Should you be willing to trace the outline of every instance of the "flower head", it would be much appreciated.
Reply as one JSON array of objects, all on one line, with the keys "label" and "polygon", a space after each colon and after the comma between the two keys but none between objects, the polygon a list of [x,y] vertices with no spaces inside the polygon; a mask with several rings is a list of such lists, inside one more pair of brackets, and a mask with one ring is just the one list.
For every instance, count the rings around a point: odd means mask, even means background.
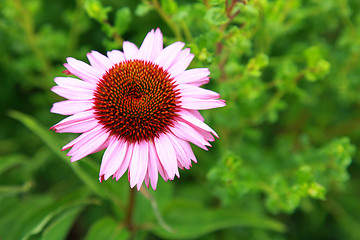
[{"label": "flower head", "polygon": [[81,79],[69,77],[57,77],[53,80],[58,84],[51,90],[68,100],[55,103],[50,112],[65,115],[71,115],[52,127],[56,132],[63,132],[82,133],[79,137],[64,146],[62,150],[71,149],[67,155],[71,157],[71,161],[76,161],[88,155],[105,149],[100,169],[100,181],[106,180],[111,176],[117,180],[128,170],[128,176],[132,189],[136,184],[138,191],[144,181],[148,188],[150,182],[155,191],[159,173],[165,181],[174,179],[175,175],[179,177],[178,168],[187,169],[191,168],[191,161],[197,162],[189,142],[205,149],[217,134],[207,125],[198,110],[215,108],[225,106],[225,101],[219,100],[220,94],[199,87],[209,81],[209,70],[205,68],[186,70],[194,56],[188,48],[183,50],[184,43],[176,42],[163,49],[162,32],[158,29],[149,32],[139,49],[132,43],[124,41],[123,52],[116,50],[109,51],[106,56],[94,51],[87,54],[90,65],[73,58],[67,58],[66,72],[76,76]]}]

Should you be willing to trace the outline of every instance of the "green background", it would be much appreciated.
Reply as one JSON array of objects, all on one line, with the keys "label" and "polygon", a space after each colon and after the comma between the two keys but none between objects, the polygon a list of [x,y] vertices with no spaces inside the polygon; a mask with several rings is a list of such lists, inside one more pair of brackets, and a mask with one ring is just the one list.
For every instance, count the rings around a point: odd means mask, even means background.
[{"label": "green background", "polygon": [[[162,0],[127,1],[105,0],[48,1],[42,0],[0,0],[0,234],[0,239],[190,239],[327,239],[360,239],[360,157],[356,150],[360,142],[360,0],[251,0],[247,1],[221,0],[188,1]],[[164,32],[164,46],[182,40],[195,56],[190,68],[207,67],[211,72],[211,81],[204,87],[219,92],[228,105],[224,108],[202,111],[205,120],[220,136],[208,152],[193,146],[198,162],[189,170],[180,171],[181,178],[166,183],[160,178],[156,191],[145,189],[137,193],[134,211],[134,228],[128,228],[124,221],[128,207],[129,184],[126,177],[101,183],[97,179],[103,151],[74,163],[59,149],[79,134],[56,134],[48,129],[64,117],[49,112],[53,103],[63,99],[50,91],[55,76],[63,76],[65,57],[72,57],[87,62],[86,53],[94,49],[104,54],[109,50],[122,48],[122,41],[129,40],[139,46],[148,31],[158,27]]]}]

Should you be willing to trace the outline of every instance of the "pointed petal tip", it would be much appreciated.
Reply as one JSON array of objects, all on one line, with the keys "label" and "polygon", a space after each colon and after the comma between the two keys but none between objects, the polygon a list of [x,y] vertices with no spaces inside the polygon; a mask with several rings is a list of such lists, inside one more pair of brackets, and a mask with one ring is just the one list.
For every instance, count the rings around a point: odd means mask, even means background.
[{"label": "pointed petal tip", "polygon": [[99,180],[101,184],[104,180],[104,175],[102,175],[104,174],[100,175]]},{"label": "pointed petal tip", "polygon": [[134,188],[136,184],[132,185],[130,182],[130,188],[133,189]]},{"label": "pointed petal tip", "polygon": [[[73,146],[68,146],[66,145],[62,147],[61,151],[64,151],[69,149]],[[67,156],[68,156],[68,155],[67,154]]]},{"label": "pointed petal tip", "polygon": [[75,60],[78,60],[73,57],[67,57],[66,60],[67,62]]},{"label": "pointed petal tip", "polygon": [[72,73],[67,69],[66,69],[63,71],[61,72],[67,75],[72,75]]},{"label": "pointed petal tip", "polygon": [[154,32],[154,34],[159,36],[162,37],[163,36],[161,31],[160,28],[156,28]]},{"label": "pointed petal tip", "polygon": [[107,180],[111,175],[110,174],[105,172],[106,173],[101,173],[105,180]]},{"label": "pointed petal tip", "polygon": [[81,159],[81,158],[76,157],[72,156],[70,160],[70,162],[75,162]]},{"label": "pointed petal tip", "polygon": [[[90,54],[91,52],[91,54],[95,53],[95,54],[99,53],[99,52],[95,50],[91,50]],[[87,54],[89,54],[88,52]]]}]

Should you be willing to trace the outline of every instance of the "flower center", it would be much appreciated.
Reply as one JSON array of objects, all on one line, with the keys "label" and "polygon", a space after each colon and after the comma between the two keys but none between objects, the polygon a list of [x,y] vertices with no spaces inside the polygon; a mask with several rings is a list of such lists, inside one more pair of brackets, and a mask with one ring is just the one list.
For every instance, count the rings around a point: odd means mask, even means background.
[{"label": "flower center", "polygon": [[159,136],[159,134],[168,131],[169,126],[172,126],[178,110],[177,106],[180,96],[178,91],[174,89],[176,85],[168,72],[158,65],[148,61],[140,60],[128,60],[115,65],[105,73],[97,85],[94,96],[94,108],[96,117],[101,124],[111,132],[111,134],[132,142],[134,141],[149,140]]}]

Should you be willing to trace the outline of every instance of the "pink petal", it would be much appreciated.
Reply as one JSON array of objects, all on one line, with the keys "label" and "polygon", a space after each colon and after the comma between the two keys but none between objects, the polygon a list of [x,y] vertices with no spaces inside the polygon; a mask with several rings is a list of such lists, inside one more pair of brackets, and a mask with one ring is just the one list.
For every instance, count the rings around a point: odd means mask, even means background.
[{"label": "pink petal", "polygon": [[147,188],[149,188],[149,175],[147,171],[145,177],[144,181]]},{"label": "pink petal", "polygon": [[58,85],[59,86],[66,88],[70,88],[74,87],[77,88],[81,88],[85,89],[94,90],[96,89],[96,85],[92,83],[87,82],[70,77],[55,77],[54,80]]},{"label": "pink petal", "polygon": [[96,84],[102,76],[101,72],[100,72],[87,64],[83,62],[70,57],[66,59],[68,63],[63,64],[71,73],[71,74],[75,75],[85,81],[91,83]]},{"label": "pink petal", "polygon": [[212,100],[202,99],[187,97],[182,97],[181,100],[181,107],[188,109],[193,109],[200,110],[216,108],[225,106],[226,105],[224,100]]},{"label": "pink petal", "polygon": [[85,138],[87,138],[91,137],[91,136],[96,134],[103,129],[99,126],[89,131],[82,134],[78,137],[73,140],[64,146],[63,147],[61,150],[63,151],[68,149],[74,146],[74,144],[78,143],[81,140]]},{"label": "pink petal", "polygon": [[191,146],[189,142],[184,140],[178,139],[178,141],[182,146],[182,147],[185,151],[189,159],[193,160],[196,164],[197,162],[197,160],[191,148]]},{"label": "pink petal", "polygon": [[116,180],[117,182],[126,171],[129,167],[129,164],[132,158],[134,146],[134,144],[128,143],[128,148],[126,152],[126,155],[123,161],[118,169],[115,173]]},{"label": "pink petal", "polygon": [[94,91],[89,89],[77,87],[67,87],[55,86],[51,88],[51,92],[52,91],[62,97],[66,98],[70,100],[89,100],[93,98],[93,95]]},{"label": "pink petal", "polygon": [[70,115],[74,114],[91,109],[94,105],[92,100],[66,100],[64,101],[58,102],[53,104],[53,106],[50,111],[50,112],[59,114],[64,115]]},{"label": "pink petal", "polygon": [[187,48],[183,50],[182,50],[174,60],[172,65],[171,66],[168,70],[171,75],[171,77],[175,77],[181,73],[183,73],[187,68],[193,59],[194,58],[194,54],[190,54],[190,50],[191,49]]},{"label": "pink petal", "polygon": [[91,53],[87,53],[87,58],[88,58],[90,63],[93,68],[98,69],[103,75],[109,69],[113,67],[113,63],[105,56],[96,51],[91,51]]},{"label": "pink petal", "polygon": [[171,44],[161,51],[154,61],[157,64],[162,67],[166,70],[171,66],[174,60],[180,52],[182,48],[183,48],[185,44],[181,42],[176,42],[172,44]]},{"label": "pink petal", "polygon": [[[213,135],[209,132],[198,127],[190,123],[188,124],[195,129],[199,134],[203,136],[205,140],[211,142],[215,141],[215,139]],[[215,134],[214,135],[218,138]]]},{"label": "pink petal", "polygon": [[123,44],[123,49],[125,56],[126,60],[130,60],[138,58],[138,51],[139,51],[135,44],[132,43],[127,41],[124,41]]},{"label": "pink petal", "polygon": [[167,173],[160,161],[159,156],[156,160],[156,163],[158,171],[161,176],[164,180],[166,183],[170,178]]},{"label": "pink petal", "polygon": [[173,147],[170,141],[166,135],[167,134],[162,134],[158,137],[160,138],[155,138],[154,141],[157,153],[160,161],[165,171],[169,177],[170,179],[174,179],[176,173],[177,176],[178,175],[178,171],[177,164],[176,155]]},{"label": "pink petal", "polygon": [[163,43],[162,34],[160,30],[161,29],[156,29],[156,31],[152,30],[148,33],[143,42],[139,50],[139,57],[140,59],[152,61],[156,58],[163,48]]},{"label": "pink petal", "polygon": [[109,145],[109,137],[105,142],[96,149],[93,153],[94,153],[107,149],[107,148]]},{"label": "pink petal", "polygon": [[171,128],[171,132],[176,136],[181,139],[192,142],[194,144],[206,150],[209,150],[205,147],[207,146],[211,146],[204,138],[202,135],[193,128],[187,124],[180,121],[178,121],[175,126],[176,127]]},{"label": "pink petal", "polygon": [[57,132],[62,133],[64,132],[81,133],[89,131],[98,125],[99,125],[98,121],[95,118],[94,114],[92,110],[88,111],[80,112],[64,119],[57,124],[52,127],[51,129],[53,129]]},{"label": "pink petal", "polygon": [[[157,162],[159,162],[158,156],[156,152],[154,144],[149,143],[149,154],[148,169],[147,169],[149,177],[151,181],[151,182],[152,187],[155,191],[156,189],[158,178],[158,173]],[[161,168],[162,173],[163,173],[163,169]]]},{"label": "pink petal", "polygon": [[64,145],[63,149],[68,149],[66,148],[72,147],[72,149],[68,152],[67,156],[72,156],[71,161],[73,162],[78,160],[90,154],[94,153],[107,141],[109,134],[107,131],[102,128],[102,126],[99,126],[95,128],[88,132],[84,133],[74,140],[65,146]]},{"label": "pink petal", "polygon": [[128,146],[126,142],[122,140],[117,138],[116,136],[111,136],[109,142],[109,146],[106,150],[103,156],[102,163],[101,161],[100,173],[99,175],[104,177],[105,181],[106,180],[118,170],[125,158],[127,151]]},{"label": "pink petal", "polygon": [[190,114],[202,121],[204,121],[204,118],[203,117],[198,110],[186,109],[181,109],[181,111],[185,111]]},{"label": "pink petal", "polygon": [[191,84],[196,86],[200,86],[209,82],[209,77],[208,77],[210,73],[208,69],[206,68],[195,68],[197,69],[193,69],[187,70],[175,77],[175,81],[180,84]]},{"label": "pink petal", "polygon": [[158,27],[155,31],[153,47],[151,58],[152,60],[156,58],[163,49],[163,36],[159,28]]},{"label": "pink petal", "polygon": [[176,153],[177,159],[180,162],[181,166],[186,167],[184,168],[189,169],[191,165],[191,161],[188,157],[186,152],[182,146],[179,142],[177,137],[176,137],[171,133],[167,135],[173,146]]},{"label": "pink petal", "polygon": [[105,133],[107,132],[100,124],[93,129],[80,135],[80,136],[69,143],[62,148],[62,150],[66,150],[70,148],[71,148],[69,152],[66,154],[69,156],[71,156],[82,147],[83,144],[87,142],[97,138],[98,136],[103,135],[104,131]]},{"label": "pink petal", "polygon": [[125,61],[125,57],[124,53],[118,50],[111,50],[113,51],[108,51],[107,54],[108,58],[112,61],[113,64],[115,64]]},{"label": "pink petal", "polygon": [[148,151],[148,143],[145,141],[140,141],[142,142],[137,143],[139,142],[134,143],[134,149],[129,168],[130,176],[130,187],[133,188],[137,183],[137,190],[139,190],[141,186],[147,171],[148,160],[149,156]]},{"label": "pink petal", "polygon": [[216,99],[220,98],[220,94],[217,93],[213,91],[205,89],[195,86],[188,84],[179,84],[176,88],[180,90],[182,98],[183,97],[190,97],[204,99]]},{"label": "pink petal", "polygon": [[142,44],[139,49],[138,56],[140,59],[145,60],[153,60],[151,59],[152,55],[152,52],[154,41],[155,34],[153,28],[146,36]]},{"label": "pink petal", "polygon": [[202,121],[192,115],[192,114],[185,110],[184,110],[180,112],[180,117],[184,120],[192,125],[193,125],[199,128],[204,130],[205,131],[210,132],[216,136],[218,139],[218,137],[217,133],[206,124]]}]

